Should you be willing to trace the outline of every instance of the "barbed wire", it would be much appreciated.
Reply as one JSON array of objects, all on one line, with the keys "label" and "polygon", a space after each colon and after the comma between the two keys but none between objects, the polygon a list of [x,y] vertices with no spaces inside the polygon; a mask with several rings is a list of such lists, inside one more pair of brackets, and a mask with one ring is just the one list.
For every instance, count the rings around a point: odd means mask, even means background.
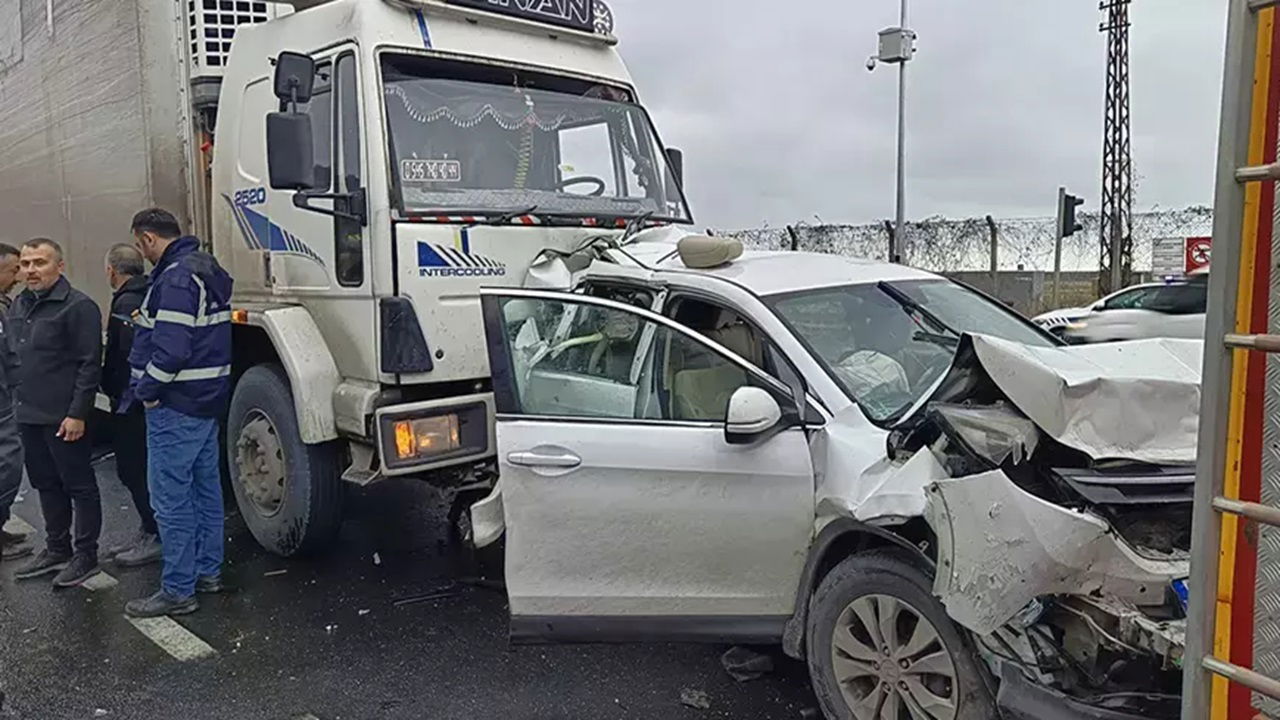
[{"label": "barbed wire", "polygon": [[[990,231],[985,218],[952,219],[935,217],[907,224],[904,258],[909,265],[935,271],[980,270],[990,268]],[[842,225],[800,223],[789,227],[771,227],[721,232],[717,234],[740,238],[747,246],[764,249],[797,249],[884,260],[889,256],[890,224]],[[1049,271],[1054,269],[1055,218],[996,219],[998,267],[1003,270],[1023,269]],[[1151,270],[1153,242],[1157,239],[1210,236],[1212,228],[1212,209],[1203,205],[1174,210],[1156,210],[1135,214],[1133,221],[1134,269],[1143,272]],[[1067,271],[1095,270],[1100,264],[1099,214],[1083,213],[1079,218],[1084,230],[1063,241],[1062,268]]]}]

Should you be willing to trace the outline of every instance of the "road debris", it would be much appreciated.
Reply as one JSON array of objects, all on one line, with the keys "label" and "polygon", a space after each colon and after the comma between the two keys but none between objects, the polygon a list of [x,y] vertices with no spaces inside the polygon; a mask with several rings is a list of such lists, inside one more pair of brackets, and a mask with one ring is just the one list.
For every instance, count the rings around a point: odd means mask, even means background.
[{"label": "road debris", "polygon": [[735,646],[723,654],[721,658],[722,665],[728,674],[740,683],[754,680],[774,670],[773,659],[769,656],[741,646]]},{"label": "road debris", "polygon": [[692,708],[704,710],[710,709],[711,705],[709,695],[704,691],[688,688],[682,688],[680,696],[680,700],[681,704]]},{"label": "road debris", "polygon": [[325,626],[325,630],[327,634],[331,634],[338,628],[338,624],[329,624]]},{"label": "road debris", "polygon": [[374,566],[380,566],[382,563],[382,561],[379,553],[375,552],[372,557]]},{"label": "road debris", "polygon": [[368,615],[371,611],[368,609],[359,609],[358,612],[358,616],[363,616]]},{"label": "road debris", "polygon": [[272,577],[287,574],[288,570],[286,569],[280,569],[276,570],[268,571],[263,574],[263,577]]},{"label": "road debris", "polygon": [[411,596],[399,599],[393,601],[393,605],[397,607],[402,607],[437,600],[449,598],[457,596],[459,592],[454,586],[450,585],[432,592],[416,596]]}]

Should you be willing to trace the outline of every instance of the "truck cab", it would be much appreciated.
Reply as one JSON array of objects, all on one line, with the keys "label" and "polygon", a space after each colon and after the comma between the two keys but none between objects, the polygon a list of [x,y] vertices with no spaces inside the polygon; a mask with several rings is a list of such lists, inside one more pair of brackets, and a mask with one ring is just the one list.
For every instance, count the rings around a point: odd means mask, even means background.
[{"label": "truck cab", "polygon": [[534,260],[653,224],[689,223],[692,219],[680,189],[680,154],[664,148],[616,49],[611,13],[601,0],[566,0],[527,9],[487,0],[336,0],[295,3],[301,10],[266,23],[239,28],[223,73],[213,128],[213,159],[207,197],[212,251],[234,276],[235,386],[227,425],[231,482],[246,522],[259,542],[283,556],[318,548],[334,536],[340,522],[341,481],[368,484],[389,476],[414,476],[443,485],[485,488],[494,451],[493,398],[479,302],[481,286],[520,286]]}]

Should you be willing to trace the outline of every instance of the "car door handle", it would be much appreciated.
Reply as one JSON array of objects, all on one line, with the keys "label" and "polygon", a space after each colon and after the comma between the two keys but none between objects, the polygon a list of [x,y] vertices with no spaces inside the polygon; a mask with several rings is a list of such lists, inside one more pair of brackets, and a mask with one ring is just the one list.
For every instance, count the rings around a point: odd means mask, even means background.
[{"label": "car door handle", "polygon": [[507,454],[509,464],[524,467],[564,468],[568,469],[580,466],[582,462],[581,458],[570,452],[520,451]]}]

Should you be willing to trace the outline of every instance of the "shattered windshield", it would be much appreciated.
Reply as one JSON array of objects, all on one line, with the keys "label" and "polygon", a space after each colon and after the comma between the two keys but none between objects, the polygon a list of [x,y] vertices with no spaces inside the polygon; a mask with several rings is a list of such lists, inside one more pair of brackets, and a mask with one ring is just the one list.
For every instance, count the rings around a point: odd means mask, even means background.
[{"label": "shattered windshield", "polygon": [[495,66],[476,65],[407,55],[385,55],[382,62],[396,205],[402,213],[484,214],[488,211],[537,215],[619,218],[651,213],[655,219],[680,222],[690,220],[683,197],[646,112],[633,101],[630,91],[613,86]]},{"label": "shattered windshield", "polygon": [[967,333],[985,334],[1028,345],[1050,346],[1054,343],[1014,313],[947,279],[856,285],[801,292],[769,298],[770,305],[874,422],[892,422],[906,412],[949,368],[961,335]]}]

